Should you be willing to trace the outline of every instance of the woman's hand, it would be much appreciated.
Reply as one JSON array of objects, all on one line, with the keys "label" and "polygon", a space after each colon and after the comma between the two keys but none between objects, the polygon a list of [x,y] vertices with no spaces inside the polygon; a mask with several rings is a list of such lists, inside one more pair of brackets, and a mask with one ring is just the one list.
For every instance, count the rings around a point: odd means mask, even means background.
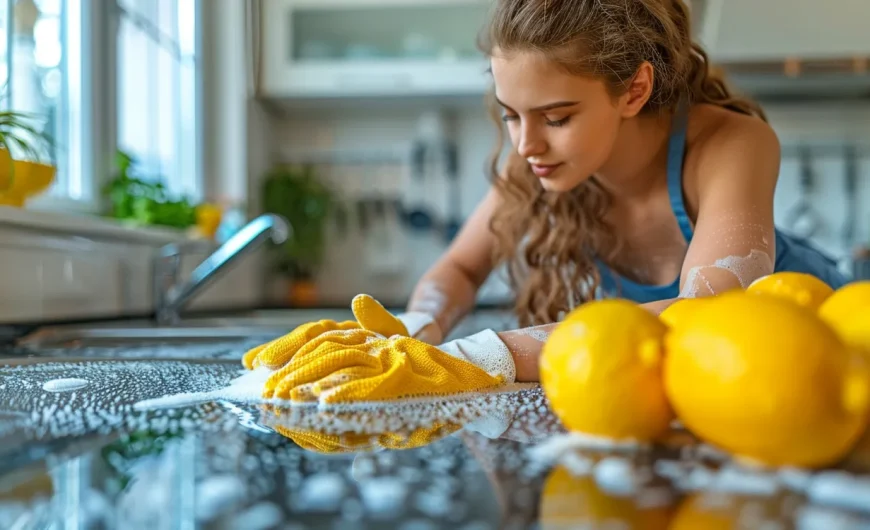
[{"label": "woman's hand", "polygon": [[305,344],[327,332],[348,332],[361,329],[373,332],[382,337],[389,337],[394,335],[413,336],[422,329],[428,328],[434,339],[440,341],[438,337],[440,330],[431,317],[422,313],[406,313],[397,317],[388,312],[377,300],[367,294],[361,294],[354,297],[351,306],[355,321],[338,322],[330,320],[323,320],[302,325],[294,329],[291,333],[249,350],[243,357],[242,364],[249,369],[264,366],[274,370],[282,367],[288,363]]}]

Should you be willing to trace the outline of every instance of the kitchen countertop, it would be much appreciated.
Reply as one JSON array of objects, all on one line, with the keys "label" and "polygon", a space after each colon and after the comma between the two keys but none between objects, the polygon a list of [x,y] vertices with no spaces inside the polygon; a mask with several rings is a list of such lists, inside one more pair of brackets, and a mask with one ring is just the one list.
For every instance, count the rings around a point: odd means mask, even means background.
[{"label": "kitchen countertop", "polygon": [[[298,407],[282,409],[221,399],[176,409],[138,410],[132,406],[141,400],[182,392],[207,391],[223,387],[240,373],[239,358],[248,344],[234,342],[212,351],[209,359],[197,348],[165,348],[145,361],[146,349],[114,353],[120,358],[54,350],[28,356],[0,349],[0,528],[43,528],[54,522],[75,529],[307,529],[368,528],[480,530],[494,528],[708,528],[717,521],[724,528],[870,528],[870,441],[840,468],[813,475],[799,470],[762,471],[740,467],[676,426],[668,440],[651,449],[615,447],[566,435],[538,386],[473,397],[341,412]],[[492,431],[507,412],[507,431]]]}]

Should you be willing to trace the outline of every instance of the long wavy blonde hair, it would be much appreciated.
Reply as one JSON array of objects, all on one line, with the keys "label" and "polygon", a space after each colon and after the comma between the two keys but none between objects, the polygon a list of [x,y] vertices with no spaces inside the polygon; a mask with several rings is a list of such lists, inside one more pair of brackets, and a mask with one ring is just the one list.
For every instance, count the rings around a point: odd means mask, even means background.
[{"label": "long wavy blonde hair", "polygon": [[[719,73],[712,72],[706,52],[692,40],[690,11],[683,0],[498,0],[480,45],[485,53],[527,51],[541,52],[569,73],[603,79],[612,96],[623,94],[639,66],[646,60],[655,68],[654,85],[644,112],[673,112],[680,100],[713,104],[767,120],[759,105],[733,94]],[[496,236],[495,261],[507,266],[508,277],[515,294],[514,310],[521,325],[527,326],[554,322],[573,307],[594,297],[601,280],[594,258],[611,264],[620,242],[604,219],[611,199],[593,177],[566,194],[545,192],[526,161],[514,151],[508,155],[503,168],[499,168],[505,135],[498,106],[490,93],[489,108],[498,131],[497,145],[490,162],[490,177],[501,198],[502,204],[491,220],[490,228]]]}]

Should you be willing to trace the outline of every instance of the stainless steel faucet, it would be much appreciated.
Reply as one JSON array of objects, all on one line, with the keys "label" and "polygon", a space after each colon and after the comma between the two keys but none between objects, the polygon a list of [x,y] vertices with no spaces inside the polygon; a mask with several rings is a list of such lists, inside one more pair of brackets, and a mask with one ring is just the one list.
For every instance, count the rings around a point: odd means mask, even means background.
[{"label": "stainless steel faucet", "polygon": [[181,308],[216,278],[220,272],[248,252],[258,247],[270,238],[276,245],[284,242],[289,236],[292,228],[283,217],[272,214],[264,214],[251,221],[219,247],[192,271],[187,281],[180,284],[178,279],[181,257],[183,253],[203,248],[207,243],[200,241],[167,244],[158,251],[153,263],[153,282],[155,309],[155,317],[159,325],[171,325],[179,322]]}]

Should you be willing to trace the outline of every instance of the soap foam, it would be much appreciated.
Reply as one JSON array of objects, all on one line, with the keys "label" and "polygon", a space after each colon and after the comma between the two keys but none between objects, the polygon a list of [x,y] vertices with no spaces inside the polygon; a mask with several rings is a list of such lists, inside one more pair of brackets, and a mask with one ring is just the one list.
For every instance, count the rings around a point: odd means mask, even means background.
[{"label": "soap foam", "polygon": [[870,513],[870,505],[867,501],[870,496],[870,478],[858,477],[842,471],[825,471],[814,475],[807,485],[806,494],[811,501],[821,505]]},{"label": "soap foam", "polygon": [[177,408],[223,399],[237,402],[250,403],[259,403],[269,401],[262,397],[263,389],[266,381],[273,372],[267,367],[259,367],[239,377],[232,380],[229,386],[210,391],[173,394],[137,402],[132,407],[136,410],[148,410],[168,408]]},{"label": "soap foam", "polygon": [[436,315],[440,314],[445,310],[448,299],[444,291],[438,283],[430,280],[421,282],[410,310]]},{"label": "soap foam", "polygon": [[385,433],[406,434],[420,428],[429,428],[438,423],[448,425],[461,425],[465,431],[477,433],[489,439],[505,436],[515,440],[520,431],[528,437],[543,436],[552,432],[550,412],[539,413],[538,403],[545,404],[545,399],[540,387],[525,385],[519,388],[511,388],[509,393],[497,393],[486,395],[442,398],[428,402],[406,402],[370,403],[365,406],[358,404],[353,408],[285,407],[263,407],[258,422],[272,429],[340,435],[348,433],[359,435],[377,435]]},{"label": "soap foam", "polygon": [[600,489],[605,492],[618,497],[625,497],[633,495],[637,491],[638,485],[638,480],[631,462],[625,458],[615,457],[605,457],[596,463],[593,472],[596,482]]},{"label": "soap foam", "polygon": [[764,224],[758,222],[746,221],[746,215],[735,215],[731,215],[723,216],[715,221],[717,225],[712,234],[719,244],[726,245],[730,245],[734,247],[741,246],[749,246],[767,251],[770,249],[769,240],[767,234],[768,230]]},{"label": "soap foam", "polygon": [[445,334],[455,326],[462,316],[462,308],[456,305],[451,305],[449,296],[447,294],[447,289],[434,280],[425,280],[420,283],[413,297],[408,311],[422,312],[430,315],[436,318],[441,317],[444,321],[444,329],[442,330]]},{"label": "soap foam", "polygon": [[45,382],[42,387],[44,391],[57,393],[60,392],[67,392],[82,389],[90,384],[89,380],[78,378],[58,378],[60,379],[55,379]]},{"label": "soap foam", "polygon": [[608,451],[613,450],[638,450],[646,445],[634,440],[617,440],[605,437],[593,436],[575,432],[555,434],[542,443],[528,449],[528,453],[531,459],[543,464],[550,464],[559,461],[576,450]]},{"label": "soap foam", "polygon": [[726,271],[733,275],[744,289],[758,278],[773,272],[774,266],[770,257],[765,251],[752,249],[747,256],[730,256],[718,259],[711,265],[701,265],[694,267],[687,273],[685,282],[679,296],[683,298],[688,298],[706,295],[716,295],[717,291],[709,280],[704,274],[705,271],[722,270]]},{"label": "soap foam", "polygon": [[535,327],[523,328],[515,330],[512,332],[518,335],[531,337],[537,341],[542,343],[547,341],[551,333],[551,332],[544,329],[540,326]]}]

